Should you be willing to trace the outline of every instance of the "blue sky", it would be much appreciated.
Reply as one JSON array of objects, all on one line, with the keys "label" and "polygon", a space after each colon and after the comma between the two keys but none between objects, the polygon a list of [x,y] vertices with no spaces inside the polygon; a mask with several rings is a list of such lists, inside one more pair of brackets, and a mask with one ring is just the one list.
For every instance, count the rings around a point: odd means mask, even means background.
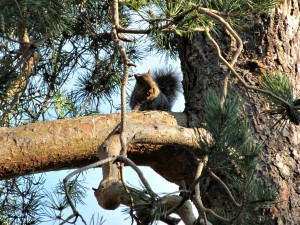
[{"label": "blue sky", "polygon": [[[121,206],[116,210],[111,211],[101,208],[98,204],[94,196],[92,188],[97,188],[102,178],[102,172],[100,168],[89,170],[85,175],[86,179],[87,177],[85,186],[88,187],[87,192],[87,196],[84,200],[86,204],[78,206],[78,210],[81,214],[85,216],[86,221],[89,221],[93,213],[98,214],[106,219],[105,225],[131,225],[131,219],[128,219],[128,215],[125,214],[121,211],[126,207]],[[174,192],[178,191],[178,186],[167,181],[156,173],[151,169],[147,167],[141,167],[142,170],[149,183],[155,192],[159,194]],[[63,179],[69,171],[60,171],[58,172],[51,172],[47,174],[45,186],[49,191],[54,188],[58,181]],[[132,169],[128,167],[124,169],[124,177],[127,182],[136,187],[140,187],[140,182],[138,177]],[[53,221],[50,221],[45,224],[53,224]],[[68,216],[67,212],[65,215]],[[83,224],[81,223],[75,223],[78,224]]]}]

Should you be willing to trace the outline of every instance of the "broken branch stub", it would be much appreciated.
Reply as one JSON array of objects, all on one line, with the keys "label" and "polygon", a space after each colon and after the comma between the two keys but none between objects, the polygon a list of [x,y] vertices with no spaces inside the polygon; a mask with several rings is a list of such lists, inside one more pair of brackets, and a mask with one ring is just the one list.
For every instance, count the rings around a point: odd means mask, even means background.
[{"label": "broken branch stub", "polygon": [[[195,149],[200,149],[200,145],[201,141],[205,141],[207,143],[211,143],[212,139],[209,133],[204,128],[187,128],[175,125],[155,124],[145,124],[127,123],[127,144],[146,144],[169,145],[181,145]],[[105,209],[113,210],[119,207],[120,204],[128,204],[128,199],[123,197],[127,195],[120,180],[118,167],[112,162],[102,165],[103,178],[99,185],[98,189],[95,192],[95,196],[100,206]],[[109,157],[115,157],[121,154],[121,145],[119,135],[119,133],[115,130],[103,143],[98,150],[99,161]]]}]

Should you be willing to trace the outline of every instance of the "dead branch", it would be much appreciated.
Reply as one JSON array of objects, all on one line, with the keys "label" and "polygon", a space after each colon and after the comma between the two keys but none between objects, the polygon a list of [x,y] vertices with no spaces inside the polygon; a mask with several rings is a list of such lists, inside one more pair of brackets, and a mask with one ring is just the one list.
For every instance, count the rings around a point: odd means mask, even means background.
[{"label": "dead branch", "polygon": [[229,196],[231,200],[237,207],[241,207],[243,205],[239,203],[235,200],[235,199],[228,187],[216,174],[211,171],[209,171],[209,175],[221,185],[221,187],[223,187]]},{"label": "dead branch", "polygon": [[254,86],[248,84],[235,70],[230,64],[222,55],[220,48],[218,44],[213,38],[207,29],[206,34],[207,36],[214,46],[217,52],[218,56],[222,63],[224,63],[226,66],[232,73],[242,84],[244,87],[250,90],[256,91],[267,95],[270,96],[275,99],[282,103],[284,105],[290,108],[291,106],[287,101],[283,99],[271,92],[263,89],[258,88]]},{"label": "dead branch", "polygon": [[119,13],[118,0],[114,0],[111,6],[111,10],[110,10],[112,22],[112,38],[117,49],[120,53],[123,61],[123,79],[121,89],[121,129],[120,138],[122,149],[122,154],[126,155],[127,153],[127,147],[125,135],[126,135],[126,123],[127,119],[126,112],[126,89],[128,81],[129,66],[128,65],[129,61],[124,47],[122,45],[119,38],[117,30],[117,27],[119,27]]},{"label": "dead branch", "polygon": [[89,169],[98,167],[99,166],[103,165],[103,164],[113,160],[115,158],[110,157],[110,158],[105,159],[95,163],[89,165],[81,168],[70,173],[63,179],[64,190],[66,195],[67,201],[70,206],[72,210],[72,214],[65,219],[61,224],[70,223],[70,220],[75,217],[75,219],[74,224],[79,216],[80,217],[83,223],[86,224],[87,224],[82,215],[79,213],[74,204],[69,193],[68,182],[71,177]]},{"label": "dead branch", "polygon": [[[211,144],[211,137],[203,128],[185,128],[181,126],[157,124],[147,125],[132,123],[127,124],[126,140],[128,144],[143,143],[148,143],[164,145],[168,144],[173,145],[182,145],[187,146],[193,149],[200,149],[201,145],[201,140]],[[113,162],[109,162],[103,165],[103,179],[100,183],[98,188],[95,193],[99,205],[106,209],[116,209],[120,204],[129,205],[132,203],[126,194],[122,184],[118,176],[118,168]],[[132,167],[138,174],[147,190],[153,192],[151,188],[141,172],[136,165],[125,157],[119,156],[121,149],[121,143],[118,134],[112,133],[103,143],[99,148],[98,156],[100,160],[103,159],[116,156],[117,159]],[[190,207],[188,201],[186,201],[174,212],[178,213],[182,220],[186,220],[185,224],[191,224],[195,221],[194,216],[191,216],[192,210],[185,208]],[[166,202],[170,201],[168,209],[172,209],[181,202],[182,197],[176,195],[176,202],[175,197],[171,197]],[[140,200],[133,197],[135,202]],[[189,218],[184,218],[186,216]]]}]

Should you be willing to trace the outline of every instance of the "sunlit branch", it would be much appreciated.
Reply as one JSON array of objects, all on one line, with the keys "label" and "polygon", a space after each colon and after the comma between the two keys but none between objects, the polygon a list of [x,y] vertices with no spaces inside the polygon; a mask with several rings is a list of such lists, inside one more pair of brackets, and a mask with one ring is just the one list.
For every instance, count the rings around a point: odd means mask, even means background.
[{"label": "sunlit branch", "polygon": [[[200,213],[202,215],[204,220],[204,224],[207,225],[207,224],[206,209],[203,204],[201,199],[200,188],[199,182],[197,182],[195,186],[195,196],[196,206],[199,211],[199,215]],[[200,177],[204,168],[206,165],[208,160],[208,156],[206,156],[203,158],[204,159],[200,161],[196,171],[195,180],[199,180]]]},{"label": "sunlit branch", "polygon": [[136,164],[128,158],[126,157],[121,156],[117,156],[116,160],[117,160],[124,163],[129,166],[136,172],[142,183],[147,190],[149,192],[154,193],[151,187],[148,182],[144,176],[142,172]]},{"label": "sunlit branch", "polygon": [[128,58],[127,56],[124,48],[120,42],[118,35],[117,27],[119,27],[119,15],[118,0],[114,0],[110,11],[112,19],[112,37],[114,42],[117,49],[120,53],[123,60],[123,80],[121,88],[121,129],[120,138],[122,149],[122,153],[126,155],[127,149],[126,140],[125,136],[126,128],[126,85],[127,87],[129,69],[128,62]]},{"label": "sunlit branch", "polygon": [[126,184],[125,185],[124,172],[123,167],[124,169],[124,163],[120,162],[116,162],[117,164],[118,170],[119,168],[120,179],[124,189],[127,194],[130,201],[130,212],[131,222],[133,225],[134,221],[134,217],[135,219],[134,212],[134,200]]},{"label": "sunlit branch", "polygon": [[216,41],[215,41],[207,29],[206,34],[207,36],[214,46],[217,51],[218,56],[222,63],[224,63],[227,67],[232,73],[242,84],[245,88],[259,92],[270,96],[282,103],[284,105],[288,107],[290,107],[290,104],[286,101],[273,93],[269,91],[262,89],[258,88],[248,84],[235,70],[229,63],[222,55],[220,48]]}]

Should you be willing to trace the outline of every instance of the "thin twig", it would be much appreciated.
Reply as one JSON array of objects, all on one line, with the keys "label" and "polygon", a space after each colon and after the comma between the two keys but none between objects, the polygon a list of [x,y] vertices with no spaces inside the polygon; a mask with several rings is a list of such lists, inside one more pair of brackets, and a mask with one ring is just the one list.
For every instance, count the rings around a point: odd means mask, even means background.
[{"label": "thin twig", "polygon": [[[73,223],[74,225],[77,220],[78,216],[74,214],[73,214],[69,216],[65,219],[60,219],[63,221],[58,225],[62,225],[67,223],[71,223],[72,224]],[[74,221],[72,222],[69,221],[74,217],[76,217]]]},{"label": "thin twig", "polygon": [[67,182],[71,177],[77,174],[85,171],[89,169],[98,167],[104,164],[112,161],[116,159],[116,157],[109,157],[107,158],[102,160],[91,164],[83,167],[72,172],[67,175],[63,180],[63,182]]},{"label": "thin twig", "polygon": [[[201,199],[200,188],[199,182],[197,182],[195,186],[195,199],[198,207],[197,208],[201,211],[198,213],[202,214],[204,222],[205,225],[207,225],[207,224],[206,209],[203,204]],[[195,180],[198,180],[201,176],[203,169],[207,163],[208,159],[208,156],[205,156],[200,162],[198,166],[196,171]]]},{"label": "thin twig", "polygon": [[[182,12],[174,18],[168,23],[158,28],[158,31],[161,32],[171,32],[175,29],[171,27],[174,25],[178,23],[188,14],[197,9],[196,8],[195,6],[194,6],[189,9],[183,12]],[[122,33],[139,34],[149,34],[153,32],[155,30],[150,28],[148,29],[131,29],[120,27],[119,28],[118,26],[117,31]],[[145,20],[145,21],[149,22],[146,20]],[[203,29],[202,31],[204,31]]]},{"label": "thin twig", "polygon": [[[208,29],[206,29],[206,34],[209,39],[212,43],[217,51],[218,56],[219,58],[239,81],[240,81],[245,88],[259,92],[270,96],[279,101],[283,104],[288,107],[290,107],[290,105],[288,102],[271,92],[263,89],[258,88],[248,84],[235,70],[231,64],[223,57],[219,46],[217,43],[210,34]],[[234,63],[237,59],[243,46],[242,40],[229,24],[230,23],[226,22],[222,16],[223,14],[220,12],[206,8],[202,7],[198,7],[198,6],[192,3],[191,4],[192,6],[196,8],[201,13],[203,13],[215,19],[221,23],[233,36],[237,41],[238,45],[238,49],[232,61]]]},{"label": "thin twig", "polygon": [[151,187],[148,182],[144,176],[142,172],[136,164],[128,158],[120,155],[121,156],[117,156],[116,159],[117,160],[126,164],[129,166],[136,172],[145,188],[149,191],[148,192],[154,193]]},{"label": "thin twig", "polygon": [[71,177],[82,172],[91,168],[94,168],[114,160],[116,158],[114,157],[110,157],[105,159],[91,164],[76,170],[70,173],[63,179],[64,189],[66,195],[67,201],[71,208],[73,213],[73,215],[69,216],[70,219],[74,217],[74,216],[78,217],[79,216],[84,224],[87,224],[84,219],[79,213],[76,208],[70,196],[68,188],[68,182]]},{"label": "thin twig", "polygon": [[225,190],[234,204],[238,207],[240,207],[243,205],[239,203],[235,200],[235,199],[231,192],[227,186],[216,174],[211,171],[209,171],[209,175],[221,185]]},{"label": "thin twig", "polygon": [[125,183],[123,171],[123,168],[124,164],[120,162],[119,163],[118,161],[117,166],[119,170],[120,178],[122,184],[125,191],[129,197],[130,201],[130,214],[132,222],[130,223],[133,224],[134,222],[134,201],[130,191],[129,190]]},{"label": "thin twig", "polygon": [[181,207],[185,202],[185,201],[189,199],[189,197],[184,195],[179,203],[175,206],[169,210],[164,213],[166,216],[167,216],[173,213]]},{"label": "thin twig", "polygon": [[9,36],[3,35],[0,34],[0,37],[9,41],[21,44],[32,45],[33,46],[36,44],[33,42],[28,41],[30,42],[27,41],[21,41],[10,38]]},{"label": "thin twig", "polygon": [[282,103],[284,105],[288,107],[290,107],[290,104],[286,101],[273,93],[269,91],[262,89],[258,88],[248,84],[235,70],[222,55],[221,52],[220,48],[216,41],[215,41],[211,35],[208,30],[206,30],[206,34],[209,39],[212,43],[217,51],[218,56],[219,58],[227,67],[233,74],[242,84],[245,88],[252,90],[268,95]]},{"label": "thin twig", "polygon": [[[208,160],[208,156],[205,156],[199,164],[197,169],[195,177],[195,181],[197,181],[195,186],[195,199],[197,206],[198,209],[203,216],[204,222],[206,225],[208,221],[207,222],[206,213],[210,214],[214,217],[226,223],[230,223],[236,219],[237,217],[238,216],[234,216],[233,218],[228,219],[221,216],[212,210],[204,206],[202,201],[201,199],[200,186],[198,180],[199,182],[200,177],[204,167],[206,166]],[[241,211],[241,209],[243,205],[242,203],[239,208]]]},{"label": "thin twig", "polygon": [[167,210],[166,215],[172,214],[173,213],[183,205],[185,201],[189,199],[190,197],[191,196],[188,196],[192,193],[196,186],[201,180],[201,176],[198,176],[189,187],[189,189],[185,191],[185,193],[189,193],[190,194],[188,195],[184,195],[181,201],[174,207],[168,211]]},{"label": "thin twig", "polygon": [[[243,47],[243,43],[240,37],[239,36],[230,25],[229,23],[224,20],[222,16],[218,16],[221,14],[217,12],[217,11],[205,8],[199,7],[199,11],[208,15],[220,22],[231,35],[235,40],[237,43],[238,48],[234,55],[232,60],[230,63],[231,67],[233,67],[242,51]],[[221,99],[221,104],[223,104],[227,95],[228,87],[229,73],[228,71],[225,75],[224,80],[223,95]]]},{"label": "thin twig", "polygon": [[128,81],[129,67],[130,66],[134,66],[134,64],[130,63],[128,58],[126,52],[125,48],[123,47],[119,38],[118,31],[119,26],[120,28],[119,21],[119,13],[118,0],[114,0],[112,6],[111,5],[112,27],[112,37],[115,45],[117,49],[120,53],[123,61],[123,79],[121,89],[121,127],[120,140],[122,149],[121,154],[121,155],[125,155],[127,154],[127,150],[126,129],[126,123],[127,119],[126,110],[126,90]]},{"label": "thin twig", "polygon": [[[231,39],[233,39],[237,45],[237,50],[236,50],[234,55],[230,63],[230,64],[233,68],[238,58],[241,53],[243,48],[243,44],[241,39],[239,38],[238,39],[235,37],[240,37],[236,34],[236,36],[235,35],[229,31],[230,33],[229,35]],[[229,70],[224,74],[223,89],[223,94],[220,100],[221,105],[223,105],[225,101],[227,95],[228,89],[228,84],[229,80],[230,70]]]}]

